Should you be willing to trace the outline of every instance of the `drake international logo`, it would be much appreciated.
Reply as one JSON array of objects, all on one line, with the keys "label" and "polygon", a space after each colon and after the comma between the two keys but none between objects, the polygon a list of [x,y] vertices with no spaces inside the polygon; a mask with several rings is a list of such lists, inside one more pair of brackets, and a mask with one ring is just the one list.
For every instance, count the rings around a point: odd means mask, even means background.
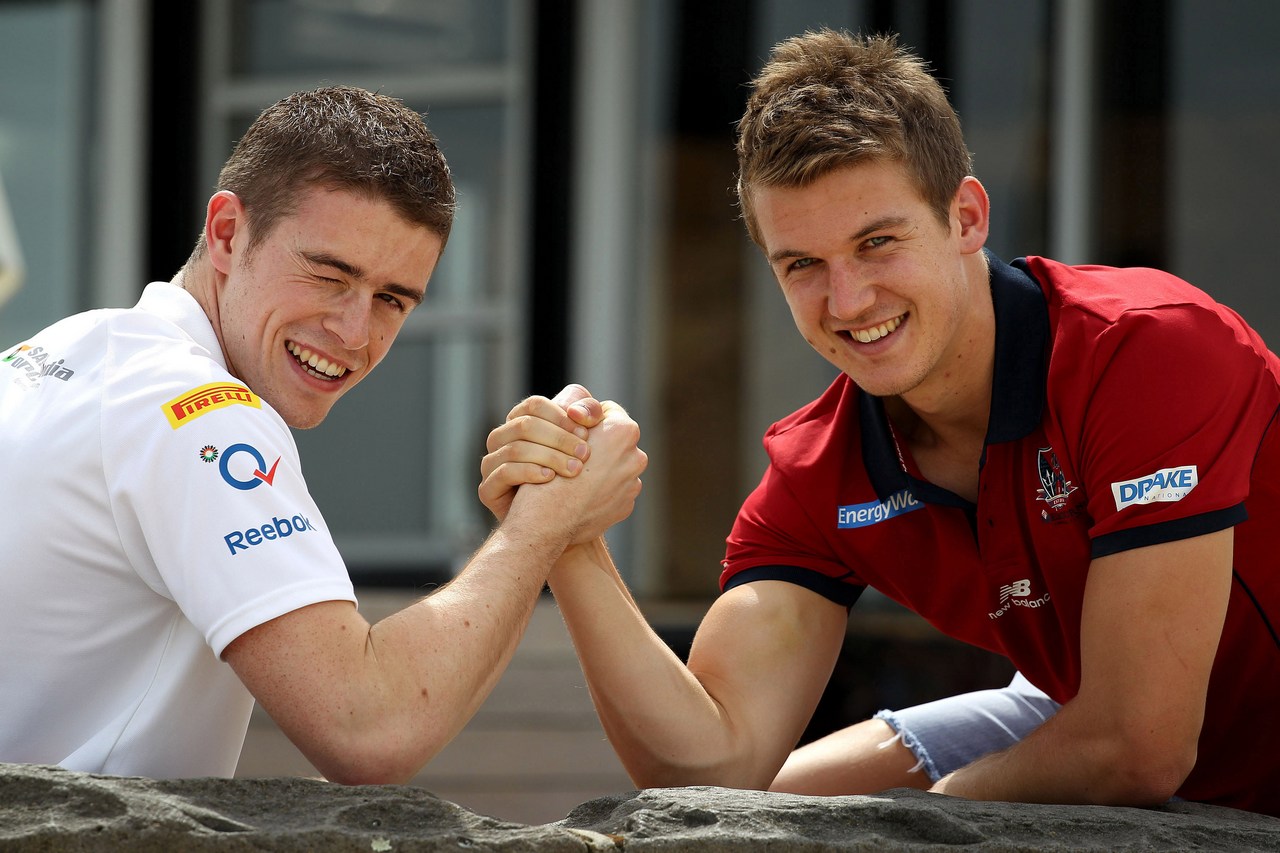
[{"label": "drake international logo", "polygon": [[206,384],[193,389],[165,403],[161,407],[172,428],[176,429],[209,412],[233,405],[245,405],[254,408],[261,408],[260,399],[245,386],[226,382]]},{"label": "drake international logo", "polygon": [[1126,481],[1111,483],[1117,511],[1122,510],[1128,506],[1148,504],[1156,502],[1177,502],[1187,496],[1198,483],[1198,470],[1196,465],[1160,469],[1152,474]]}]

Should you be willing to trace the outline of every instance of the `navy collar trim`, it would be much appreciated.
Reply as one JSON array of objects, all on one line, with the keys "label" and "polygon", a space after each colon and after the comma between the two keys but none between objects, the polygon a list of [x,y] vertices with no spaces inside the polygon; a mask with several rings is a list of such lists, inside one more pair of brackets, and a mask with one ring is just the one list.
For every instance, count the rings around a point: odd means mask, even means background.
[{"label": "navy collar trim", "polygon": [[[1048,354],[1049,327],[1047,305],[1041,287],[1031,275],[1023,258],[1008,265],[987,251],[996,328],[994,368],[991,410],[985,445],[1014,441],[1029,435],[1039,424],[1043,411]],[[883,501],[905,489],[928,502],[950,504],[964,501],[944,489],[909,476],[880,398],[859,392],[858,399],[864,465],[877,494]]]}]

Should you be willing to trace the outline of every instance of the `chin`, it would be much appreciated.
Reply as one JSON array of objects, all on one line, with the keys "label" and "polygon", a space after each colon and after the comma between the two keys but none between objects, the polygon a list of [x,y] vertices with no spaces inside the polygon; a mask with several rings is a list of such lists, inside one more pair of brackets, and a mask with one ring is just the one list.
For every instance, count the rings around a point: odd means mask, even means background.
[{"label": "chin", "polygon": [[904,395],[913,389],[918,383],[901,380],[894,380],[877,377],[859,377],[850,372],[846,371],[846,375],[866,394],[877,397],[896,397]]},{"label": "chin", "polygon": [[290,428],[302,430],[314,428],[323,422],[329,413],[329,408],[322,411],[296,411],[286,412],[277,410],[281,417]]},{"label": "chin", "polygon": [[292,429],[307,430],[319,426],[324,420],[328,413],[317,415],[313,415],[302,418],[286,418],[286,422]]}]

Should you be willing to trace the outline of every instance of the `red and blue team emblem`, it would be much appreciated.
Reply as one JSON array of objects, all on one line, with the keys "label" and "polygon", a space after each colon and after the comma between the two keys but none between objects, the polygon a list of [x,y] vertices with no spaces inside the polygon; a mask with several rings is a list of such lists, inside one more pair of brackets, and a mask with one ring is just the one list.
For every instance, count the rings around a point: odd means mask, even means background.
[{"label": "red and blue team emblem", "polygon": [[1042,517],[1048,520],[1051,512],[1056,514],[1064,511],[1067,507],[1069,495],[1078,489],[1071,481],[1067,480],[1059,462],[1051,447],[1043,447],[1038,450],[1037,463],[1038,475],[1041,486],[1037,491],[1037,500],[1044,500],[1048,505],[1047,511],[1042,511]]}]

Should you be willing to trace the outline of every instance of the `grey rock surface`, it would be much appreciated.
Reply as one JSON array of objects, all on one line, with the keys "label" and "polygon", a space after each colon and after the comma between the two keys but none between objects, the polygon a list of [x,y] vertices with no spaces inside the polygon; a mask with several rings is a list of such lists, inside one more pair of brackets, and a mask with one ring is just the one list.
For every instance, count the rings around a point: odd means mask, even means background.
[{"label": "grey rock surface", "polygon": [[982,803],[902,790],[871,796],[819,798],[705,787],[625,792],[583,803],[558,822],[537,826],[510,823],[475,814],[419,788],[404,786],[344,787],[320,781],[294,778],[157,780],[89,775],[53,767],[0,764],[0,850],[61,851],[388,851],[730,851],[1280,851],[1280,819],[1207,805],[1180,803],[1153,809]]}]

